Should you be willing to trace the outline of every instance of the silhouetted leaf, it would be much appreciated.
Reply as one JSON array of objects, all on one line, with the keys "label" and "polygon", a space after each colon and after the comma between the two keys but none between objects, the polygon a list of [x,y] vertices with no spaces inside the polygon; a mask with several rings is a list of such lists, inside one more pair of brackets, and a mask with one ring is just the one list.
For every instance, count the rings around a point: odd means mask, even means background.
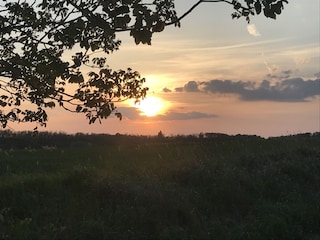
[{"label": "silhouetted leaf", "polygon": [[53,101],[45,103],[45,107],[54,108],[55,107],[55,103]]},{"label": "silhouetted leaf", "polygon": [[121,121],[122,119],[122,114],[118,112],[115,113],[115,114],[117,118]]},{"label": "silhouetted leaf", "polygon": [[260,1],[258,1],[260,0],[256,1],[254,5],[255,7],[256,13],[259,14],[261,13],[262,7]]},{"label": "silhouetted leaf", "polygon": [[69,80],[70,83],[80,83],[84,82],[84,78],[83,78],[82,74],[71,74]]},{"label": "silhouetted leaf", "polygon": [[158,21],[154,27],[153,25],[152,31],[155,32],[162,32],[164,30],[165,26],[165,22],[161,21]]},{"label": "silhouetted leaf", "polygon": [[82,110],[82,106],[78,105],[77,104],[76,111],[76,112],[80,112]]}]

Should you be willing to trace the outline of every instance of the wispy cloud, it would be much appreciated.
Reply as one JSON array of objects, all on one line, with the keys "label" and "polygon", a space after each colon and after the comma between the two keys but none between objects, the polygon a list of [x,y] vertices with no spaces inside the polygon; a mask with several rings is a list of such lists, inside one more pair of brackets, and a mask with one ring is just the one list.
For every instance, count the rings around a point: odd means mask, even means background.
[{"label": "wispy cloud", "polygon": [[[307,101],[308,98],[320,95],[319,89],[320,83],[320,79],[312,80],[304,80],[301,78],[292,78],[278,81],[274,83],[268,80],[265,80],[260,83],[249,81],[237,81],[237,82],[229,80],[214,80],[203,82],[190,81],[182,87],[174,89],[177,92],[198,92],[218,94],[234,94],[239,95],[241,100],[248,101],[267,101],[290,102],[302,102]],[[290,72],[285,72],[282,74],[288,74],[292,73],[288,70]]]},{"label": "wispy cloud", "polygon": [[288,69],[284,70],[279,67],[275,65],[272,65],[272,66],[268,68],[269,72],[270,73],[265,76],[269,79],[275,79],[279,80],[292,78],[299,70],[297,69]]},{"label": "wispy cloud", "polygon": [[249,33],[250,34],[253,36],[257,37],[261,36],[261,35],[254,24],[248,24],[247,26],[247,30]]}]

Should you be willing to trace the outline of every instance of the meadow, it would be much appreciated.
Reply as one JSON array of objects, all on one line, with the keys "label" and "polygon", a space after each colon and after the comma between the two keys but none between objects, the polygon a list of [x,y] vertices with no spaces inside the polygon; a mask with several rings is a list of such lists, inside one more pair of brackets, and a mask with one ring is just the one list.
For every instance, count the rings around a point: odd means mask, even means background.
[{"label": "meadow", "polygon": [[29,239],[67,240],[94,239],[170,239],[264,240],[279,239],[320,240],[320,133],[294,135],[266,139],[255,136],[229,136],[222,134],[212,134],[196,136],[149,137],[145,136],[107,135],[68,135],[53,133],[13,133],[4,130],[0,135],[0,239],[6,240]]}]

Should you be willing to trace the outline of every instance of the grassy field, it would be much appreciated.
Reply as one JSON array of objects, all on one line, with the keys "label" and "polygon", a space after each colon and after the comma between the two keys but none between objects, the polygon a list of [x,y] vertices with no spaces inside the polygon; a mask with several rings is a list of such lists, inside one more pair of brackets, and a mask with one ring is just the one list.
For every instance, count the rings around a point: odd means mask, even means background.
[{"label": "grassy field", "polygon": [[199,138],[195,137],[148,138],[144,137],[116,136],[110,137],[96,136],[93,141],[89,136],[78,136],[77,140],[66,136],[58,136],[70,144],[33,136],[24,136],[23,140],[13,137],[3,137],[0,153],[0,239],[46,239],[50,240],[105,239],[192,239],[258,240],[285,239],[320,240],[320,135],[302,135],[265,139],[257,137],[243,136]]}]

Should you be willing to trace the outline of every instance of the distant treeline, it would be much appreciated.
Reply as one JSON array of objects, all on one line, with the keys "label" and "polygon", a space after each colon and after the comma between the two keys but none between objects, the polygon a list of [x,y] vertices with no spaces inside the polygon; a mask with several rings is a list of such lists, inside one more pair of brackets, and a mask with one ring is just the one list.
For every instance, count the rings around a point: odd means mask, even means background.
[{"label": "distant treeline", "polygon": [[[229,135],[221,133],[201,133],[197,135],[186,135],[164,136],[161,131],[155,136],[117,134],[113,135],[107,134],[85,134],[83,133],[69,134],[58,132],[43,132],[27,131],[15,132],[8,130],[0,131],[0,149],[7,149],[40,148],[46,146],[62,148],[69,147],[102,146],[100,145],[129,145],[134,144],[136,145],[150,143],[159,143],[182,142],[199,141],[197,142],[206,141],[249,140],[258,139],[263,140],[263,138],[255,135]],[[314,133],[304,133],[278,137],[274,137],[279,139],[288,138],[309,138],[320,137],[320,132]]]}]

